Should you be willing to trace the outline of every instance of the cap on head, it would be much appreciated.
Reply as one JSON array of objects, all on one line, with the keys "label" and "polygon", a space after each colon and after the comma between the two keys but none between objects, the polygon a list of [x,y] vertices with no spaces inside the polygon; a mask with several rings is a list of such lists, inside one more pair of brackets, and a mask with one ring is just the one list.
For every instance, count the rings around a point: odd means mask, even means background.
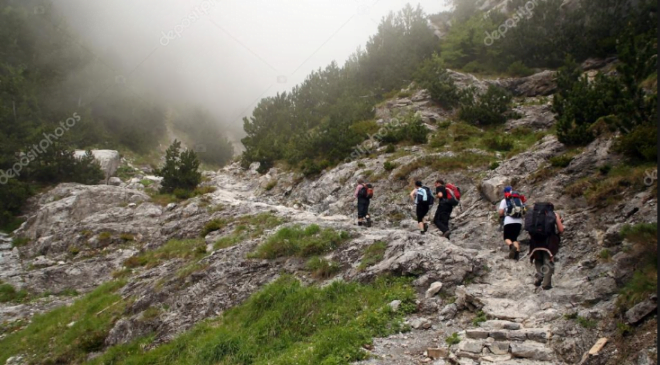
[{"label": "cap on head", "polygon": [[503,192],[506,193],[510,193],[512,192],[512,188],[511,186],[507,186],[505,187]]},{"label": "cap on head", "polygon": [[423,185],[421,181],[416,181],[415,184],[415,186],[419,187],[423,187],[421,186]]}]

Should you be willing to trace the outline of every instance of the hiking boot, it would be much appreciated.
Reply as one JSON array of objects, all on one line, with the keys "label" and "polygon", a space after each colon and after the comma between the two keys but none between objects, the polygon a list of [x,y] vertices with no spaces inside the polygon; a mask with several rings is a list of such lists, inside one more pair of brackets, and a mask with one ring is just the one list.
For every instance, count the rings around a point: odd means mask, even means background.
[{"label": "hiking boot", "polygon": [[429,227],[428,223],[424,223],[424,231],[422,232],[426,233],[427,232]]},{"label": "hiking boot", "polygon": [[371,227],[372,226],[372,222],[370,217],[366,217],[366,225],[367,227]]},{"label": "hiking boot", "polygon": [[515,257],[515,252],[516,254],[515,247],[512,245],[509,246],[509,251],[508,258],[510,259],[514,259]]},{"label": "hiking boot", "polygon": [[517,261],[519,260],[520,256],[520,251],[515,251],[513,259]]},{"label": "hiking boot", "polygon": [[450,238],[450,232],[449,230],[447,231],[442,234],[443,236],[444,237],[448,239]]},{"label": "hiking boot", "polygon": [[363,222],[362,221],[358,221],[357,225],[360,226],[364,225],[363,224]]},{"label": "hiking boot", "polygon": [[536,287],[540,287],[542,283],[543,279],[543,277],[539,277],[537,276],[535,281],[534,282],[534,286]]},{"label": "hiking boot", "polygon": [[542,289],[545,290],[549,290],[553,288],[552,285],[547,285],[549,286],[542,286]]}]

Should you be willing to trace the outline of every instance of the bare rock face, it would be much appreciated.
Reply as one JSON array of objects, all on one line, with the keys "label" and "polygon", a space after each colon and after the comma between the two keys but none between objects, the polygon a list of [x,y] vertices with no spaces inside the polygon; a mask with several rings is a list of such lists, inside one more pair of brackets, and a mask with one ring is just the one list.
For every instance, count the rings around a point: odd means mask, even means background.
[{"label": "bare rock face", "polygon": [[485,181],[481,184],[481,192],[491,203],[495,203],[502,200],[504,187],[511,185],[511,178],[504,176],[496,176],[492,178]]},{"label": "bare rock face", "polygon": [[530,76],[519,78],[513,78],[501,80],[497,80],[497,85],[503,87],[511,92],[516,96],[534,97],[537,96],[547,96],[553,94],[556,90],[556,72],[547,70]]},{"label": "bare rock face", "polygon": [[[114,176],[121,163],[121,158],[119,152],[114,150],[91,150],[94,157],[99,163],[102,171],[104,172],[106,180],[111,177]],[[85,157],[86,151],[82,150],[76,150],[74,154],[75,158],[80,158]]]},{"label": "bare rock face", "polygon": [[514,110],[523,116],[519,119],[514,119],[506,121],[505,129],[510,130],[523,127],[535,130],[546,130],[552,127],[555,123],[555,115],[552,111],[552,107],[547,104],[543,104],[539,105],[532,105],[522,106],[514,108]]}]

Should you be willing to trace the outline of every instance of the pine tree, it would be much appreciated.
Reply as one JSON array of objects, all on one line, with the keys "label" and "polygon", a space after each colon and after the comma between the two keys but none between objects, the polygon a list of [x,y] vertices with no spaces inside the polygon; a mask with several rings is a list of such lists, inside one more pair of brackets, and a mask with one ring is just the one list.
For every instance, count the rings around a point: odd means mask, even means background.
[{"label": "pine tree", "polygon": [[161,190],[161,193],[173,193],[176,189],[181,189],[189,192],[195,189],[201,181],[201,174],[198,170],[200,163],[197,156],[194,151],[188,150],[181,152],[181,142],[176,139],[166,151],[165,164],[156,173],[163,178]]}]

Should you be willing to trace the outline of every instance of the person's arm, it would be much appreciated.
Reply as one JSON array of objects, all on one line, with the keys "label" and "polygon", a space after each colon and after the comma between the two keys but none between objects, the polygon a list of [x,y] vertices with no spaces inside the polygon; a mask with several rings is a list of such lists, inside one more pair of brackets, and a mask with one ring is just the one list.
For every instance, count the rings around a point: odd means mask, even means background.
[{"label": "person's arm", "polygon": [[410,194],[411,199],[414,203],[415,200],[415,196],[416,192],[417,189],[413,189]]},{"label": "person's arm", "polygon": [[[498,212],[500,217],[503,217],[505,213],[506,203],[502,200],[499,206]],[[502,206],[503,204],[501,203],[504,203],[504,209]]]},{"label": "person's arm", "polygon": [[358,198],[358,194],[361,187],[361,185],[358,185],[356,188],[355,192],[354,193],[354,198],[356,199]]},{"label": "person's arm", "polygon": [[562,221],[561,217],[558,213],[554,213],[556,214],[556,221],[558,233],[561,234],[563,233],[565,228]]},{"label": "person's arm", "polygon": [[442,199],[444,195],[443,196],[442,190],[441,188],[441,190],[437,191],[436,195],[438,199]]}]

